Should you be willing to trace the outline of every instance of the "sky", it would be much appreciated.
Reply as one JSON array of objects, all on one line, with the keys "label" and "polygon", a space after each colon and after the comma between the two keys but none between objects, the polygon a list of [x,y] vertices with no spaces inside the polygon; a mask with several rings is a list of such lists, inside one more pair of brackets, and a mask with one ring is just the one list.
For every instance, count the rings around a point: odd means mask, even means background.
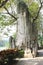
[{"label": "sky", "polygon": [[43,14],[43,9],[41,9],[41,13]]},{"label": "sky", "polygon": [[[11,26],[6,26],[6,29],[5,27],[0,35],[0,39],[8,38],[9,37],[13,35],[16,31],[16,25],[14,26],[15,25]],[[7,33],[8,35],[9,36],[6,35]]]}]

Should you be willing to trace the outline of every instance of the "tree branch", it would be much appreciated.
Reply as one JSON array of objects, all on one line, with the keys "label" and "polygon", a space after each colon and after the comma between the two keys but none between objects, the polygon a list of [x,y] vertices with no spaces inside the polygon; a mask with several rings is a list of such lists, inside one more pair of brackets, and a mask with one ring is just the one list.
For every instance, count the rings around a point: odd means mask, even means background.
[{"label": "tree branch", "polygon": [[42,7],[43,2],[41,2],[41,0],[40,1],[41,7],[40,5],[39,9],[37,13],[37,15],[33,20],[33,22],[37,19],[40,11]]},{"label": "tree branch", "polygon": [[3,1],[0,5],[0,8],[4,6],[8,1],[9,0],[7,0]]},{"label": "tree branch", "polygon": [[10,16],[14,18],[16,20],[18,19],[10,13],[4,5],[4,8]]},{"label": "tree branch", "polygon": [[37,13],[37,16],[33,19],[32,26],[32,31],[34,35],[35,29],[35,24],[37,23],[33,22],[38,18],[40,11],[42,7],[43,2],[41,2],[41,0],[40,1],[40,5],[41,4]]}]

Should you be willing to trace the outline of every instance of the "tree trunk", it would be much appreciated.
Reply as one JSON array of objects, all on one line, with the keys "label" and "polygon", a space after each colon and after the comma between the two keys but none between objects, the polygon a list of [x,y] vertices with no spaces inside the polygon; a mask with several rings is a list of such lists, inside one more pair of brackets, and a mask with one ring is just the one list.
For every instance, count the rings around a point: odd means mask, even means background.
[{"label": "tree trunk", "polygon": [[11,35],[9,39],[10,47],[11,48],[15,48],[15,38],[14,40],[12,36]]},{"label": "tree trunk", "polygon": [[[20,48],[23,46],[23,49],[27,48],[27,45],[29,49],[30,45],[30,28],[31,24],[29,18],[29,14],[27,5],[23,2],[19,2],[17,10],[18,12],[18,18],[19,16],[17,23],[18,21],[17,28],[17,32],[16,45],[19,49]],[[23,5],[24,5],[24,6],[23,7]]]},{"label": "tree trunk", "polygon": [[[36,22],[31,23],[30,18],[29,20],[30,16],[27,5],[22,1],[23,2],[19,2],[18,5],[17,9],[18,13],[18,18],[19,16],[17,23],[18,21],[17,28],[17,33],[16,42],[16,46],[20,49],[24,49],[29,48],[29,50],[32,43],[32,50],[33,56],[36,56],[37,52],[37,36],[38,32],[37,29]],[[30,43],[31,40],[31,45]],[[33,44],[34,42],[34,46]]]},{"label": "tree trunk", "polygon": [[38,23],[34,22],[32,24],[32,39],[36,41],[34,42],[37,43],[38,35],[37,24]]},{"label": "tree trunk", "polygon": [[37,54],[38,48],[38,33],[37,26],[36,22],[33,22],[32,25],[32,53],[34,58]]}]

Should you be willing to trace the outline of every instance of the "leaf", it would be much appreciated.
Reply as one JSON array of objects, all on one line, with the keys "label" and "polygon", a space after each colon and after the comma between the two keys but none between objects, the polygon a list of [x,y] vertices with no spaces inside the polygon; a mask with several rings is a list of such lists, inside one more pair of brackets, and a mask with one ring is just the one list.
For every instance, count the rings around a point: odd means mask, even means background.
[{"label": "leaf", "polygon": [[35,17],[36,16],[39,9],[39,7],[38,3],[34,2],[32,2],[32,3],[29,7],[29,12],[31,13],[32,17]]}]

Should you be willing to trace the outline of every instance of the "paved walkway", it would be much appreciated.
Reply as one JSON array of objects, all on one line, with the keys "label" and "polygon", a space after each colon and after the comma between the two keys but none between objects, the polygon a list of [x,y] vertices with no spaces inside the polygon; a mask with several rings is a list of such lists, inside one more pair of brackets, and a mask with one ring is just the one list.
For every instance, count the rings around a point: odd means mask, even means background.
[{"label": "paved walkway", "polygon": [[43,50],[39,50],[38,53],[39,51],[39,56],[35,58],[23,58],[17,60],[19,60],[16,65],[43,65]]},{"label": "paved walkway", "polygon": [[30,58],[32,59],[28,59],[24,58],[26,59],[20,59],[17,64],[18,65],[43,65],[43,60],[42,59],[38,59],[34,58],[35,59]]}]

